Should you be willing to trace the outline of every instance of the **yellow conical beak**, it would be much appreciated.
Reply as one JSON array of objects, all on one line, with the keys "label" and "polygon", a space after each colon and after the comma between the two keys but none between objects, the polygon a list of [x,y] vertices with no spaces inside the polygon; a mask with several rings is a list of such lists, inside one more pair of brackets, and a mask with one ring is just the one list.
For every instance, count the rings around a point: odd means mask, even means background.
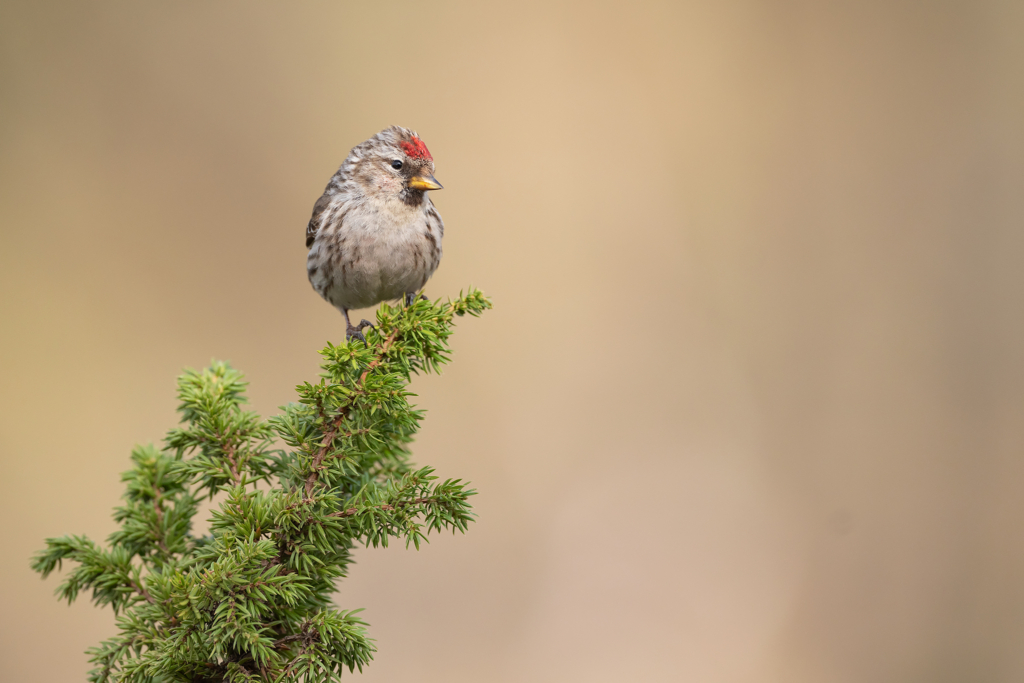
[{"label": "yellow conical beak", "polygon": [[443,189],[443,186],[430,174],[411,177],[408,182],[408,187],[418,190],[434,190]]}]

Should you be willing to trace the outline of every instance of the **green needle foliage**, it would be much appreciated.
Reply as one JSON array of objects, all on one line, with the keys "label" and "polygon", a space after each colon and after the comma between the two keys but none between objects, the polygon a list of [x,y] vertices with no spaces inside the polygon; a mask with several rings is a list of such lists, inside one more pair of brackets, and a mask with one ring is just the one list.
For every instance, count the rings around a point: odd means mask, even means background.
[{"label": "green needle foliage", "polygon": [[[407,307],[381,306],[366,343],[354,342],[324,348],[321,380],[297,386],[298,402],[284,406],[282,415],[266,420],[245,409],[243,375],[220,361],[200,372],[188,371],[177,382],[183,426],[169,432],[164,449],[137,447],[131,455],[133,467],[122,475],[127,490],[113,516],[121,524],[105,548],[80,535],[49,539],[31,567],[46,577],[66,560],[75,562],[56,592],[69,603],[89,589],[96,605],[110,605],[117,616],[118,635],[90,650],[93,682],[332,681],[367,664],[376,650],[357,611],[337,611],[330,601],[337,580],[345,576],[356,545],[385,546],[393,538],[418,547],[430,531],[465,531],[474,516],[467,499],[475,493],[459,480],[438,481],[431,468],[416,468],[409,460],[408,446],[423,415],[410,404],[407,386],[413,373],[437,371],[447,360],[454,316],[478,315],[491,304],[478,290],[471,290],[451,303],[419,301]],[[203,497],[218,498],[208,536],[192,536],[192,520]]]}]

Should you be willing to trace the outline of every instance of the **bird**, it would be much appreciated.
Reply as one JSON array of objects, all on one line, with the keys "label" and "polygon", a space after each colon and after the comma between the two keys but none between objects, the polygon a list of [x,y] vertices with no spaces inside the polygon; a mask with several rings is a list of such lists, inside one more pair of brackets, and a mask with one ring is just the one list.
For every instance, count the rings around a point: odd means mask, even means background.
[{"label": "bird", "polygon": [[433,157],[416,132],[399,126],[390,126],[354,147],[336,172],[315,204],[306,230],[307,274],[313,289],[343,314],[346,324],[346,339],[365,340],[362,330],[373,325],[365,320],[354,326],[349,318],[349,310],[373,306],[383,301],[404,299],[410,306],[439,265],[442,255],[443,221],[427,193],[443,187],[434,177],[435,167]]}]

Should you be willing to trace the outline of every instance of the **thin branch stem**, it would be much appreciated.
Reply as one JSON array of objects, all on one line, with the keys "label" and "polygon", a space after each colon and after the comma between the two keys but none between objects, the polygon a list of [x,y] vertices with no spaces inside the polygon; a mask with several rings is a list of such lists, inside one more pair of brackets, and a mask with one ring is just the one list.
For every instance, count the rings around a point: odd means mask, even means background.
[{"label": "thin branch stem", "polygon": [[284,637],[276,641],[272,644],[272,648],[278,649],[292,642],[298,641],[303,639],[307,636],[300,634],[293,634]]},{"label": "thin branch stem", "polygon": [[[235,457],[235,445],[230,440],[226,440],[223,445],[225,456],[228,461],[230,469],[230,473],[233,483],[237,486],[241,484],[242,480]],[[218,435],[218,439],[225,438]]]},{"label": "thin branch stem", "polygon": [[[422,497],[407,501],[402,501],[392,504],[384,504],[377,506],[371,506],[372,508],[387,511],[391,511],[414,505],[426,503],[435,503],[441,500],[437,497]],[[326,516],[344,518],[351,517],[368,508],[362,508],[352,507],[347,509],[329,514]]]},{"label": "thin branch stem", "polygon": [[159,487],[153,486],[155,493],[153,503],[154,510],[157,518],[157,533],[155,541],[159,549],[170,559],[171,553],[166,544],[166,540],[163,528],[164,512],[162,502],[162,493]]},{"label": "thin branch stem", "polygon": [[369,364],[360,377],[359,382],[359,386],[363,385],[368,374],[380,364],[383,360],[384,355],[389,351],[391,346],[397,337],[398,331],[396,326],[391,332],[382,345],[375,359]]},{"label": "thin branch stem", "polygon": [[153,597],[149,594],[141,584],[130,578],[128,580],[129,585],[145,599],[151,604],[155,604],[156,602]]},{"label": "thin branch stem", "polygon": [[329,428],[322,439],[320,447],[312,461],[309,474],[306,479],[304,489],[306,499],[311,498],[324,460],[332,446],[342,423],[347,417],[352,405],[351,398],[362,392],[368,374],[382,362],[384,356],[389,350],[397,336],[399,330],[395,327],[382,344],[373,361],[369,363],[357,382],[357,390],[350,398],[350,402],[331,420]]}]

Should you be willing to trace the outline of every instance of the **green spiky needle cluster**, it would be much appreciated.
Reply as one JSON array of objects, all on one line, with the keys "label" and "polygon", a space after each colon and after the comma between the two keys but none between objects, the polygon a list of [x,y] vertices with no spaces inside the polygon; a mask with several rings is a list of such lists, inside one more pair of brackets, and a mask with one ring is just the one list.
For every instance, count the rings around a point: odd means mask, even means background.
[{"label": "green spiky needle cluster", "polygon": [[[429,531],[464,530],[474,517],[467,499],[475,493],[459,480],[438,481],[430,468],[414,468],[407,447],[423,415],[408,402],[411,373],[437,371],[447,359],[453,316],[478,315],[491,304],[478,290],[446,303],[420,300],[408,307],[381,306],[366,341],[324,348],[321,381],[297,386],[298,402],[284,407],[282,415],[266,420],[244,408],[243,376],[223,362],[179,377],[178,392],[183,426],[168,433],[165,448],[137,447],[132,454],[133,468],[124,473],[124,504],[114,512],[120,526],[105,549],[81,535],[50,539],[33,560],[33,569],[47,577],[66,560],[75,562],[56,592],[71,603],[81,591],[91,590],[96,605],[110,605],[117,615],[118,634],[90,651],[93,682],[250,681],[331,681],[370,662],[375,647],[356,611],[337,611],[330,603],[336,580],[345,575],[355,546],[386,546],[391,537],[417,546]],[[199,500],[216,496],[221,504],[213,512],[208,536],[190,534]]]}]

